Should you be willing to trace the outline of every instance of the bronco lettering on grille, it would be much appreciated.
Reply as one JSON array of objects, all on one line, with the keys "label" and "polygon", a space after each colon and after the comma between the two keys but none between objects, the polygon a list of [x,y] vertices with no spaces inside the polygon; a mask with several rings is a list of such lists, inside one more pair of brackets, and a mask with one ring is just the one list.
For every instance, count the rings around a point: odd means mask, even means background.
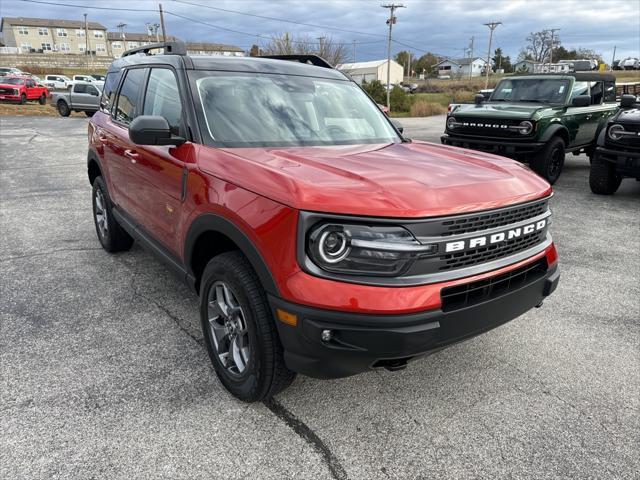
[{"label": "bronco lettering on grille", "polygon": [[544,229],[547,224],[547,219],[542,219],[535,223],[488,235],[470,238],[465,240],[455,241],[446,243],[445,248],[446,253],[464,250],[468,248],[475,248],[500,243],[509,240],[529,235],[540,230]]}]

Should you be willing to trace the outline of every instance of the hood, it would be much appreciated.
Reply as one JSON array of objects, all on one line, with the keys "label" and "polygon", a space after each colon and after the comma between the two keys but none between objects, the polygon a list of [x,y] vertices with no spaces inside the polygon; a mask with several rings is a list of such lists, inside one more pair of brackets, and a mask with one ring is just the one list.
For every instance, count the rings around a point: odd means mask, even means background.
[{"label": "hood", "polygon": [[416,218],[485,210],[536,199],[551,194],[551,188],[547,182],[519,163],[509,159],[464,149],[417,141],[412,143],[349,146],[278,148],[248,148],[218,149],[199,145],[197,155],[200,170],[296,209],[353,215]]},{"label": "hood", "polygon": [[452,113],[453,116],[459,115],[472,118],[494,118],[520,120],[536,119],[548,113],[556,111],[563,107],[554,107],[546,105],[531,103],[516,102],[512,103],[504,102],[500,102],[488,103],[486,102],[479,105],[473,104],[460,104]]},{"label": "hood", "polygon": [[625,110],[620,110],[618,114],[609,122],[612,123],[621,123],[628,124],[626,123],[635,124],[640,124],[640,108],[630,108]]},{"label": "hood", "polygon": [[24,85],[18,85],[6,83],[0,82],[0,88],[8,88],[19,89]]}]

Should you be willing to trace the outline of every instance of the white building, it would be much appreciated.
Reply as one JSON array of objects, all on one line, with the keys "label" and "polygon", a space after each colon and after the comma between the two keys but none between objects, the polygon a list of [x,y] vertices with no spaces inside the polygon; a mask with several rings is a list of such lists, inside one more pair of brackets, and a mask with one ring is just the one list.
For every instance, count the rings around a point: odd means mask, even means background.
[{"label": "white building", "polygon": [[523,60],[514,64],[514,72],[519,73],[532,73],[536,74],[541,73],[557,73],[559,74],[568,73],[572,71],[570,63],[551,63],[551,64],[528,60]]},{"label": "white building", "polygon": [[487,61],[479,57],[472,58],[468,58],[448,59],[442,61],[435,65],[438,76],[448,76],[451,78],[467,77],[471,76],[474,77],[484,75]]},{"label": "white building", "polygon": [[[357,83],[361,84],[363,80],[369,82],[377,80],[384,84],[387,82],[387,70],[388,60],[376,60],[367,62],[347,63],[336,66],[338,69],[350,75]],[[391,59],[390,80],[390,84],[399,84],[403,81],[404,75],[404,71],[403,66]]]}]

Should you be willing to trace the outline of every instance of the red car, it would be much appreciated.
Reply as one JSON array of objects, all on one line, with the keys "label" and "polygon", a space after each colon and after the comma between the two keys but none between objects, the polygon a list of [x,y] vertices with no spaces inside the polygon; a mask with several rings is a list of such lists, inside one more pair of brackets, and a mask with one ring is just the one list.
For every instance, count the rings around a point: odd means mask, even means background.
[{"label": "red car", "polygon": [[33,78],[24,76],[6,76],[0,78],[0,101],[4,101],[17,102],[24,105],[27,101],[37,101],[42,105],[46,104],[47,99],[50,95],[48,88],[37,84]]},{"label": "red car", "polygon": [[548,183],[515,161],[489,154],[406,139],[357,84],[319,58],[308,56],[270,58],[188,56],[182,43],[168,43],[163,54],[145,55],[153,46],[134,49],[112,63],[107,75],[99,110],[89,122],[88,176],[93,188],[93,210],[97,237],[107,252],[128,250],[135,239],[152,251],[200,296],[200,313],[205,343],[220,381],[232,393],[246,402],[264,399],[288,387],[296,372],[320,378],[344,377],[375,368],[402,369],[412,360],[498,326],[541,304],[558,284],[557,253],[549,232],[551,187]]}]

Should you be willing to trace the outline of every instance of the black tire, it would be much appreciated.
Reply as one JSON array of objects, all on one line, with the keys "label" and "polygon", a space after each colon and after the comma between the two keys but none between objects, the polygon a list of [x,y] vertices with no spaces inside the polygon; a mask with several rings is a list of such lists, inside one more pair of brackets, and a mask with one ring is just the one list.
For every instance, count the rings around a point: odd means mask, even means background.
[{"label": "black tire", "polygon": [[23,93],[22,95],[21,93],[20,104],[23,105],[27,103],[27,96]]},{"label": "black tire", "polygon": [[93,111],[86,111],[84,112],[86,116],[90,118],[91,117],[96,113]]},{"label": "black tire", "polygon": [[60,115],[64,117],[68,117],[69,116],[71,112],[68,106],[65,101],[61,100],[57,102],[57,108]]},{"label": "black tire", "polygon": [[[254,402],[269,398],[288,387],[296,375],[285,366],[282,347],[264,289],[253,269],[243,254],[237,251],[222,253],[214,258],[207,264],[202,276],[200,292],[202,329],[207,349],[217,375],[223,385],[232,395],[245,402]],[[235,302],[240,309],[240,318],[244,324],[249,347],[243,371],[235,371],[219,357],[211,326],[210,294],[215,296],[215,286],[221,284],[227,286],[232,293]]]},{"label": "black tire", "polygon": [[611,195],[615,193],[621,184],[622,178],[617,172],[614,165],[601,159],[596,155],[591,163],[589,179],[590,188],[593,193],[603,195]]},{"label": "black tire", "polygon": [[545,147],[535,154],[533,158],[530,162],[530,168],[547,180],[552,186],[558,179],[563,169],[565,154],[565,145],[564,140],[560,137],[556,136],[549,140]]},{"label": "black tire", "polygon": [[[94,222],[98,238],[103,248],[110,253],[129,250],[133,243],[133,239],[117,222],[113,214],[112,206],[105,183],[101,176],[97,176],[93,183],[92,202]],[[106,228],[102,228],[100,221],[100,211],[104,212],[104,218],[106,221]]]},{"label": "black tire", "polygon": [[39,99],[38,101],[40,105],[45,105],[47,100],[47,99],[46,95],[43,94]]}]

